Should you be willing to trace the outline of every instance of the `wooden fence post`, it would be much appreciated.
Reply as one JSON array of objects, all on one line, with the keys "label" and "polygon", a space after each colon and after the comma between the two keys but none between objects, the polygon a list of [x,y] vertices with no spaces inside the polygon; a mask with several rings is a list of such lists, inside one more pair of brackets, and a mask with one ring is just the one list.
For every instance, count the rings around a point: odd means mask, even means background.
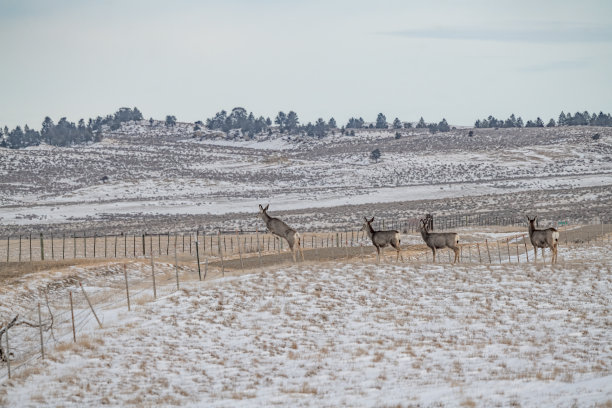
[{"label": "wooden fence post", "polygon": [[90,308],[95,317],[97,322],[98,322],[100,328],[102,328],[102,325],[88,297],[83,287],[81,282],[79,280],[79,285]]},{"label": "wooden fence post", "polygon": [[511,263],[511,259],[509,245],[509,238],[506,239],[507,247],[508,257],[509,263]]},{"label": "wooden fence post", "polygon": [[477,243],[477,247],[479,260],[479,263],[482,263],[481,254],[480,250],[479,243]]},{"label": "wooden fence post", "polygon": [[9,333],[9,325],[8,320],[5,324],[6,330],[5,328],[6,346],[6,358],[8,373],[8,378],[11,379],[11,375],[10,356]]},{"label": "wooden fence post", "polygon": [[502,263],[501,256],[500,246],[499,241],[496,241],[498,250],[498,257],[500,265]]},{"label": "wooden fence post", "polygon": [[10,246],[10,237],[7,237],[7,258],[6,262],[9,263]]},{"label": "wooden fence post", "polygon": [[526,242],[525,235],[523,235],[524,246],[525,248],[526,258],[527,262],[529,262],[529,258],[528,253]]},{"label": "wooden fence post", "polygon": [[88,257],[87,256],[87,247],[86,234],[87,233],[83,232],[84,251],[84,258]]},{"label": "wooden fence post", "polygon": [[51,235],[51,248],[52,256],[52,260],[54,260],[54,240],[52,232]]},{"label": "wooden fence post", "polygon": [[260,268],[262,267],[262,263],[261,248],[260,244],[259,239],[258,229],[256,229],[256,233],[257,247],[259,263]]},{"label": "wooden fence post", "polygon": [[131,311],[130,299],[129,292],[128,279],[126,267],[126,265],[124,262],[123,267],[125,281],[126,291],[127,301],[128,311]]},{"label": "wooden fence post", "polygon": [[240,237],[237,229],[236,231],[237,241],[238,245],[238,249],[241,265],[241,269],[244,273],[244,264],[243,260],[241,247],[240,242]]},{"label": "wooden fence post", "polygon": [[[150,256],[151,265],[152,273],[152,277],[153,289],[154,299],[156,299],[156,284],[154,266],[154,259],[152,247],[151,246]],[[152,239],[151,241],[151,245],[152,245]]]},{"label": "wooden fence post", "polygon": [[32,237],[30,232],[29,237],[29,259],[31,263],[32,261]]},{"label": "wooden fence post", "polygon": [[43,235],[44,234],[40,233],[40,240],[41,256],[41,260],[44,261],[44,248]]},{"label": "wooden fence post", "polygon": [[491,263],[491,257],[488,245],[488,239],[486,239],[485,242],[488,256],[489,262],[490,265]]},{"label": "wooden fence post", "polygon": [[201,273],[200,263],[199,250],[199,245],[197,240],[195,241],[196,255],[197,263],[199,279],[200,281],[202,280]]},{"label": "wooden fence post", "polygon": [[62,236],[62,259],[65,259],[65,233],[63,233]]},{"label": "wooden fence post", "polygon": [[[206,278],[208,269],[208,259],[206,256],[205,261],[205,268],[204,279]],[[224,277],[224,268],[222,271]]]},{"label": "wooden fence post", "polygon": [[69,293],[70,306],[71,314],[72,326],[73,336],[73,340],[76,344],[76,334],[74,316],[74,312],[72,294],[72,290],[70,290]]},{"label": "wooden fence post", "polygon": [[177,248],[176,243],[176,238],[174,244],[174,252],[175,270],[177,287],[177,291],[180,290],[179,281],[178,262]]},{"label": "wooden fence post", "polygon": [[40,302],[38,302],[38,312],[39,328],[40,340],[41,350],[41,354],[43,361],[45,357],[44,351],[43,332],[42,327],[41,310],[40,306]]}]

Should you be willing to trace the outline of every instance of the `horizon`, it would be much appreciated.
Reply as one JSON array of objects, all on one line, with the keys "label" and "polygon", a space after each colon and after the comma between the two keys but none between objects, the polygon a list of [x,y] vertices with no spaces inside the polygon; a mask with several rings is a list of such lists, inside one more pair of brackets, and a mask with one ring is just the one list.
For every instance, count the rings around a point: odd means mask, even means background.
[{"label": "horizon", "polygon": [[13,40],[0,42],[3,59],[3,73],[0,77],[0,126],[39,128],[46,115],[56,121],[65,116],[71,122],[111,114],[121,106],[138,107],[146,117],[161,120],[172,114],[181,122],[203,121],[218,112],[238,106],[273,120],[279,111],[295,111],[303,124],[333,117],[340,126],[353,116],[371,122],[381,112],[391,120],[437,122],[445,118],[451,126],[472,126],[476,120],[490,115],[505,119],[513,113],[525,119],[557,119],[560,112],[611,112],[612,83],[607,77],[612,68],[612,4],[601,0],[578,4],[569,1],[515,2],[508,6],[474,0],[460,4],[442,0],[426,4],[389,0],[373,5],[364,1],[311,2],[307,4],[269,0],[253,3],[242,0],[197,2],[184,0],[170,4],[159,1],[131,1],[100,4],[90,1],[63,0],[59,2],[0,0],[0,38]]}]

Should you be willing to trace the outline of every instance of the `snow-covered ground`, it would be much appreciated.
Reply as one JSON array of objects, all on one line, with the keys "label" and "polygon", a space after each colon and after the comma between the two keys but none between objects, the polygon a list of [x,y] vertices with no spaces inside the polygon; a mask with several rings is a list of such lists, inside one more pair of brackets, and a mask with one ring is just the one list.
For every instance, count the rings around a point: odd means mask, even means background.
[{"label": "snow-covered ground", "polygon": [[[422,200],[459,201],[467,197],[481,197],[525,192],[535,194],[544,191],[573,191],[579,206],[590,208],[595,201],[588,196],[612,185],[612,132],[609,128],[477,129],[471,138],[464,129],[433,135],[421,129],[403,129],[399,140],[394,137],[394,131],[358,130],[355,136],[342,135],[338,132],[321,139],[303,136],[260,133],[253,139],[227,137],[222,133],[206,133],[195,138],[187,123],[175,128],[151,127],[147,123],[125,124],[119,131],[106,134],[104,140],[97,144],[64,148],[41,146],[20,150],[0,149],[0,223],[14,227],[140,217],[173,217],[181,215],[217,216],[256,211],[258,203],[271,202],[276,211],[301,211],[305,209],[397,202],[409,203]],[[369,153],[376,148],[383,153],[378,163],[369,159]],[[593,131],[602,134],[598,140],[592,140]],[[102,176],[108,176],[108,183],[101,182]]]},{"label": "snow-covered ground", "polygon": [[282,267],[203,282],[186,282],[181,290],[127,312],[123,304],[101,311],[104,329],[93,329],[75,345],[68,341],[48,353],[48,358],[0,386],[0,406],[137,406],[170,405],[193,406],[510,406],[609,406],[612,400],[612,333],[610,323],[612,280],[609,242],[593,242],[590,247],[563,247],[563,258],[557,266],[539,264],[459,265],[416,263],[376,265],[368,263],[329,263]]}]

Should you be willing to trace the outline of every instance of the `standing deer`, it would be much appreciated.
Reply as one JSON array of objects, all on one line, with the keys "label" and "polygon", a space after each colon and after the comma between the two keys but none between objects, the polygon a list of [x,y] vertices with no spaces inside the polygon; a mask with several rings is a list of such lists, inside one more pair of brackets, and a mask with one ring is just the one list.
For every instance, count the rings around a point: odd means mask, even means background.
[{"label": "standing deer", "polygon": [[544,260],[544,249],[547,247],[551,249],[552,253],[552,258],[551,263],[556,263],[557,259],[557,252],[559,237],[559,233],[555,228],[541,229],[536,229],[535,223],[537,216],[531,218],[526,216],[529,223],[529,234],[530,240],[534,249],[534,262],[536,261],[537,255],[537,248],[542,248],[542,257]]},{"label": "standing deer", "polygon": [[268,230],[279,239],[283,238],[287,241],[291,251],[292,251],[293,260],[296,262],[295,250],[299,250],[302,257],[302,261],[304,261],[303,251],[301,245],[301,238],[300,234],[278,218],[271,217],[266,213],[269,207],[269,203],[265,208],[259,205],[259,210],[258,217],[262,218],[266,224]]},{"label": "standing deer", "polygon": [[459,239],[458,234],[453,232],[441,233],[437,233],[429,232],[428,227],[428,221],[425,219],[420,219],[420,231],[423,239],[428,247],[432,250],[433,256],[433,262],[435,263],[437,249],[449,248],[453,250],[455,255],[453,263],[458,262],[460,257]]},{"label": "standing deer", "polygon": [[385,259],[384,252],[384,248],[389,245],[396,249],[396,263],[401,256],[400,239],[400,234],[398,230],[376,231],[374,230],[371,224],[374,220],[373,216],[369,221],[365,216],[364,218],[365,222],[360,230],[361,231],[366,231],[377,251],[377,262],[380,262],[380,254],[382,248],[383,259]]}]

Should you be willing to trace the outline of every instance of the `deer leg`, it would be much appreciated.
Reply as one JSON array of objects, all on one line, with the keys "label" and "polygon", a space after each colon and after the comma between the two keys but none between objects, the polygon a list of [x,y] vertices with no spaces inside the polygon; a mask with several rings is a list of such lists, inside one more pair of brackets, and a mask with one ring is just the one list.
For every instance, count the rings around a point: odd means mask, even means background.
[{"label": "deer leg", "polygon": [[433,264],[434,263],[436,262],[436,250],[434,246],[432,249]]},{"label": "deer leg", "polygon": [[375,247],[377,251],[377,263],[380,263],[380,248],[377,246]]},{"label": "deer leg", "polygon": [[453,249],[455,255],[454,259],[453,264],[459,262],[459,248],[453,248]]},{"label": "deer leg", "polygon": [[534,246],[534,263],[538,262],[537,261],[537,247]]}]

